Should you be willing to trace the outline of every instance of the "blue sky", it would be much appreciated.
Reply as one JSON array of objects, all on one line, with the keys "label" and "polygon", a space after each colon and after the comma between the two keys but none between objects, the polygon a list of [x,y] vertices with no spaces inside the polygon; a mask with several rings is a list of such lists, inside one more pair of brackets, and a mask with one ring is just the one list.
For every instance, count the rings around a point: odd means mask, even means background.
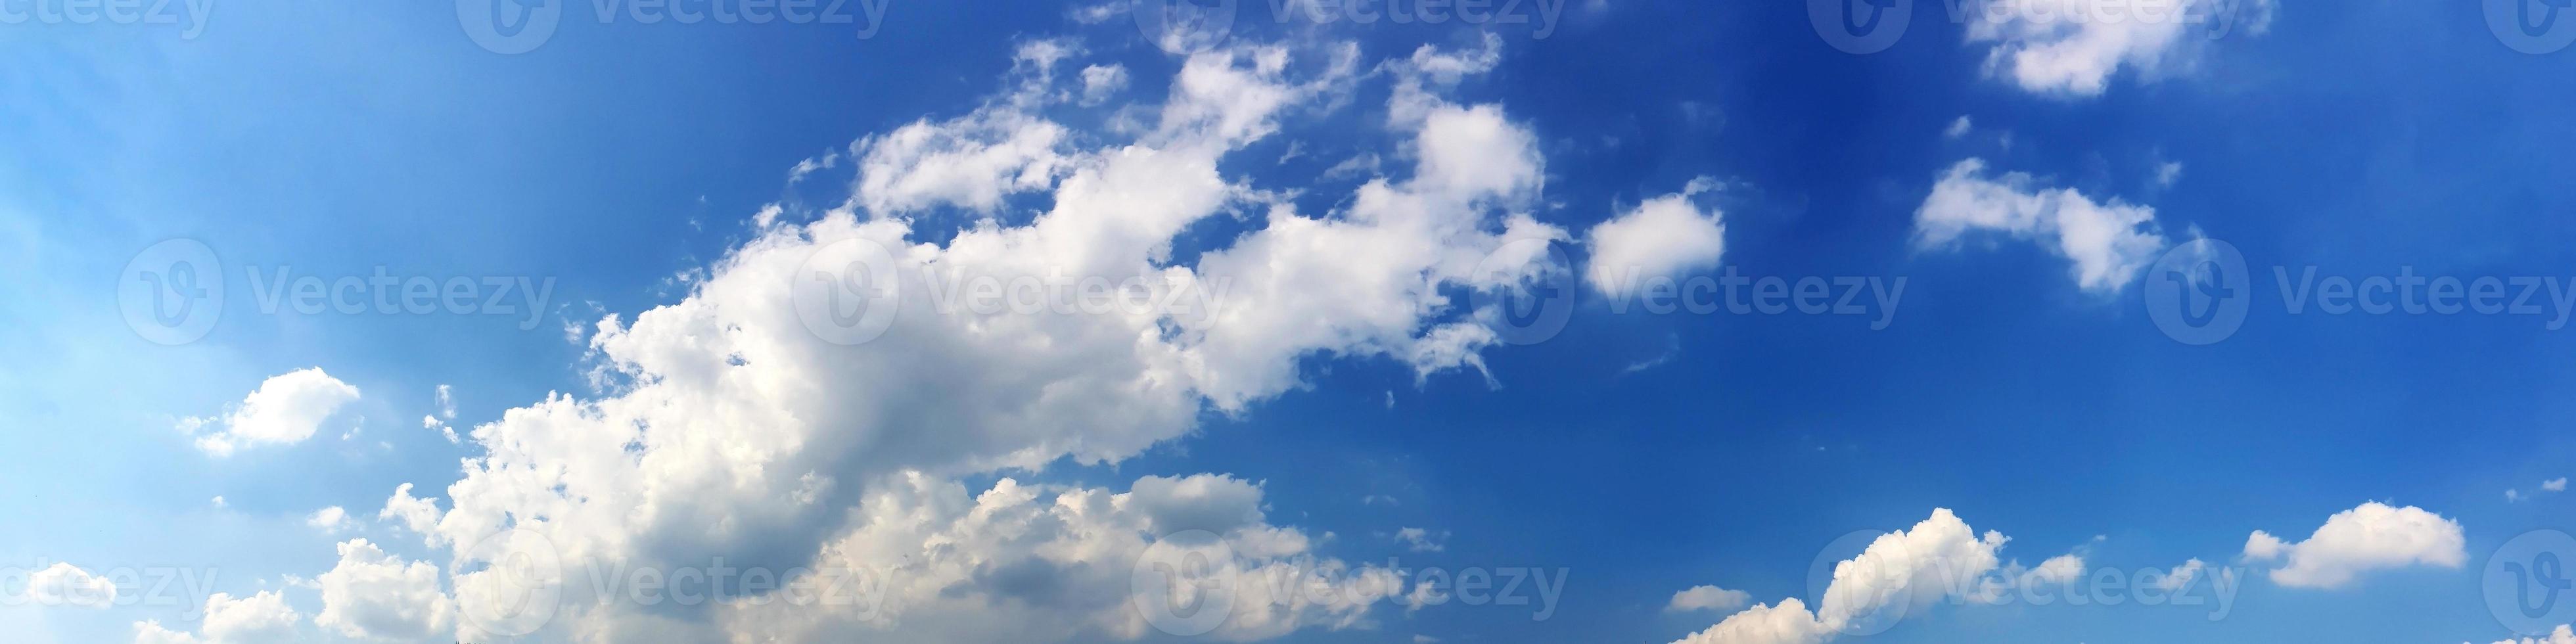
[{"label": "blue sky", "polygon": [[[67,18],[58,3],[0,3],[0,47],[15,61],[0,78],[0,446],[19,474],[0,478],[0,624],[40,642],[812,640],[1421,642],[2482,641],[2547,634],[2576,610],[2521,612],[2504,571],[2548,551],[2576,557],[2564,480],[2576,466],[2565,306],[2576,301],[2576,253],[2567,247],[2576,48],[2499,26],[2475,3],[2191,1],[2194,19],[2081,25],[2043,9],[2129,7],[2123,0],[1921,3],[1880,51],[1811,19],[1811,3],[1523,2],[1524,24],[1474,20],[1283,19],[1270,2],[1236,2],[1229,30],[1174,33],[1118,4],[845,3],[846,23],[682,24],[562,2],[557,27],[515,55],[475,39],[479,0],[458,3],[166,6],[171,21]],[[703,568],[716,560],[775,569],[836,567],[888,585],[835,604],[636,601],[589,572]],[[1148,278],[1155,294],[1215,291],[1214,311],[951,311],[933,291],[952,272]],[[1228,581],[1314,572],[1330,601],[1277,603],[1235,587],[1223,622],[1203,630],[1148,614],[1155,563],[1215,546]],[[1687,287],[1730,275],[1854,285],[1854,313],[1652,311],[1595,273]],[[2495,281],[2506,303],[2454,313],[2334,313],[2328,285],[2405,275]],[[166,343],[132,277],[174,278],[171,239],[203,244],[223,288],[211,326]],[[471,304],[420,311],[268,303],[276,275],[330,283],[374,276],[468,288]],[[908,281],[889,319],[830,327],[833,285],[795,277],[853,261]],[[494,612],[517,588],[493,555],[536,550],[565,572],[543,617]],[[2153,605],[2081,577],[2169,572],[2197,560],[2200,605]],[[2242,328],[2218,337],[2157,318],[2235,292]],[[1472,569],[1531,581],[1474,606],[1433,578]],[[1534,294],[1567,315],[1532,329],[1502,311]],[[2068,592],[2129,596],[2121,606],[2068,605]],[[747,581],[695,589],[759,596]],[[1849,559],[1849,580],[1810,579]]]}]

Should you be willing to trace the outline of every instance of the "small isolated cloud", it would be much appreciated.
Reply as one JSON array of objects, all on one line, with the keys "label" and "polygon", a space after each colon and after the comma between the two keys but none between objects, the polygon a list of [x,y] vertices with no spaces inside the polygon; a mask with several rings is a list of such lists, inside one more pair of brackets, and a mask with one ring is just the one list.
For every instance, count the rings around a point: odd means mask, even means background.
[{"label": "small isolated cloud", "polygon": [[1973,131],[1973,122],[1971,116],[1963,115],[1953,121],[1944,131],[1944,138],[1955,140],[1962,138]]},{"label": "small isolated cloud", "polygon": [[1664,610],[1668,612],[1708,611],[1730,611],[1740,609],[1750,604],[1750,594],[1744,591],[1724,589],[1713,585],[1702,585],[1675,593]]},{"label": "small isolated cloud", "polygon": [[451,420],[455,418],[457,414],[451,385],[441,384],[436,386],[434,393],[434,401],[440,417]]},{"label": "small isolated cloud", "polygon": [[335,533],[348,527],[347,513],[341,506],[329,506],[311,513],[306,520],[307,525],[321,530],[326,533]]},{"label": "small isolated cloud", "polygon": [[1714,209],[1703,210],[1692,203],[1691,196],[1712,188],[1714,181],[1706,178],[1693,181],[1684,192],[1659,196],[1592,228],[1585,237],[1591,256],[1585,279],[1599,292],[1616,297],[1628,295],[1643,279],[1674,276],[1680,272],[1717,266],[1725,248],[1722,214]]},{"label": "small isolated cloud", "polygon": [[113,582],[66,563],[58,563],[27,576],[23,599],[28,603],[44,606],[65,606],[95,608],[103,608],[113,605],[118,595],[117,588]]},{"label": "small isolated cloud", "polygon": [[1399,529],[1393,539],[1404,544],[1413,552],[1440,552],[1446,549],[1444,542],[1451,534],[1446,531],[1432,532],[1422,528],[1407,527]]},{"label": "small isolated cloud", "polygon": [[1971,43],[1992,43],[1983,69],[1987,76],[2006,79],[2030,93],[2075,97],[2095,97],[2105,92],[2111,76],[2127,67],[2150,80],[2194,69],[2211,39],[2192,37],[2194,28],[2223,29],[2258,35],[2268,30],[2274,10],[2274,0],[2180,0],[2156,4],[2155,10],[2133,3],[2090,0],[1985,0],[1968,4],[1978,12],[1969,18],[1965,39]]},{"label": "small isolated cloud", "polygon": [[2128,204],[2117,199],[2101,203],[2072,189],[2039,188],[2032,176],[2018,172],[1989,177],[1985,160],[1971,157],[1945,171],[1915,215],[1915,245],[1923,250],[1953,246],[1969,233],[1992,232],[2036,243],[2073,262],[2071,273],[2081,289],[2105,295],[2119,292],[2167,246],[2151,207]]},{"label": "small isolated cloud", "polygon": [[2416,507],[2393,507],[2375,501],[2333,515],[2305,541],[2291,543],[2260,530],[2250,534],[2243,553],[2246,561],[2286,561],[2284,566],[2269,572],[2271,580],[2285,587],[2334,588],[2345,586],[2364,572],[2421,565],[2456,569],[2466,561],[2464,533],[2460,523]]},{"label": "small isolated cloud", "polygon": [[436,430],[451,444],[461,444],[461,438],[453,428],[436,416],[424,416],[422,423],[424,428]]},{"label": "small isolated cloud", "polygon": [[270,378],[222,417],[191,417],[180,422],[181,430],[203,434],[196,439],[196,446],[211,456],[226,457],[246,446],[295,444],[311,437],[322,423],[343,406],[360,398],[358,389],[332,377],[319,368],[306,368]]},{"label": "small isolated cloud", "polygon": [[2562,492],[2567,489],[2568,479],[2564,477],[2554,479],[2542,482],[2540,486],[2542,490],[2552,492]]}]

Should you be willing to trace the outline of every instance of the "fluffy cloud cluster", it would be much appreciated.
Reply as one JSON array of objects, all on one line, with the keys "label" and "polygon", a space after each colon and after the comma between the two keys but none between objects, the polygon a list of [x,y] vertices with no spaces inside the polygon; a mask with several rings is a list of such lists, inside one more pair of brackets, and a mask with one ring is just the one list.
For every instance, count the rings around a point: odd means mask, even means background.
[{"label": "fluffy cloud cluster", "polygon": [[[1268,639],[1309,627],[1340,629],[1363,625],[1371,605],[1398,594],[1403,583],[1392,571],[1311,556],[1312,539],[1298,530],[1267,525],[1258,485],[1219,475],[1140,478],[1126,492],[1027,485],[1008,478],[973,496],[960,484],[911,474],[862,502],[858,527],[826,545],[815,567],[830,574],[857,575],[864,590],[853,601],[814,606],[785,602],[730,605],[722,620],[739,641],[834,641],[934,632],[941,641],[1130,640],[1159,632],[1235,642]],[[1203,633],[1185,627],[1190,611],[1151,609],[1192,603],[1227,616]],[[1168,573],[1205,583],[1153,587]],[[1193,555],[1207,567],[1192,569]]]},{"label": "fluffy cloud cluster", "polygon": [[1918,248],[1932,249],[1953,245],[1972,232],[1994,232],[2037,243],[2072,261],[2072,274],[2080,288],[2097,293],[2116,293],[2130,283],[2167,246],[2151,208],[2112,200],[2103,204],[2072,189],[2038,188],[2034,177],[2018,172],[1989,177],[1984,159],[1970,158],[1945,171],[1915,214],[1915,242]]},{"label": "fluffy cloud cluster", "polygon": [[2363,572],[2417,565],[2457,568],[2466,562],[2465,540],[2461,524],[2413,506],[2397,507],[2370,501],[2352,509],[2336,513],[2304,541],[2288,542],[2258,529],[2249,536],[2242,555],[2249,561],[2286,561],[2282,567],[2270,571],[2269,576],[2276,584],[2293,587],[2334,588],[2346,585]]},{"label": "fluffy cloud cluster", "polygon": [[2560,625],[2544,637],[2510,639],[2498,641],[2493,644],[2576,644],[2576,628],[2568,625]]},{"label": "fluffy cloud cluster", "polygon": [[2233,33],[2257,35],[2267,30],[2275,10],[2273,0],[1984,0],[1971,3],[1966,36],[1971,43],[1992,43],[1985,66],[1987,75],[2008,79],[2028,92],[2076,96],[2096,96],[2105,92],[2110,78],[2124,66],[2150,78],[2188,69],[2196,63],[2207,39]]},{"label": "fluffy cloud cluster", "polygon": [[262,644],[272,642],[292,641],[295,637],[295,627],[302,617],[287,604],[281,594],[275,591],[262,591],[251,596],[238,598],[226,593],[215,593],[207,599],[199,632],[195,634],[165,628],[156,620],[135,623],[135,644]]},{"label": "fluffy cloud cluster", "polygon": [[1998,552],[2008,539],[1993,530],[1980,536],[1948,509],[1935,509],[1930,517],[1907,530],[1879,535],[1856,557],[1837,563],[1817,609],[1812,611],[1798,598],[1785,598],[1775,605],[1758,604],[1730,616],[1706,630],[1678,640],[1676,644],[1817,644],[1849,629],[1866,629],[1884,616],[1925,607],[1945,597],[1964,599],[1975,597],[1999,565]]},{"label": "fluffy cloud cluster", "polygon": [[181,429],[193,433],[204,432],[194,444],[207,454],[219,457],[230,456],[241,448],[271,444],[293,444],[311,437],[323,422],[343,406],[360,398],[358,389],[332,377],[319,368],[306,368],[270,378],[222,417],[196,417],[182,420]]},{"label": "fluffy cloud cluster", "polygon": [[1674,277],[1682,271],[1712,267],[1720,261],[1725,247],[1722,214],[1713,209],[1702,211],[1689,198],[1712,188],[1714,181],[1704,178],[1693,181],[1683,193],[1662,196],[1649,200],[1588,230],[1585,241],[1591,256],[1584,276],[1597,291],[1614,296],[1627,296],[1641,278]]},{"label": "fluffy cloud cluster", "polygon": [[314,618],[315,624],[351,638],[417,641],[444,634],[450,623],[452,604],[441,590],[439,569],[426,561],[406,561],[390,555],[365,539],[354,539],[337,545],[340,557],[335,567],[316,578],[324,607]]},{"label": "fluffy cloud cluster", "polygon": [[[1545,168],[1533,134],[1495,105],[1453,104],[1446,89],[1499,61],[1499,37],[1475,50],[1427,49],[1366,69],[1354,45],[1229,47],[1188,57],[1161,104],[1102,108],[1132,126],[1078,134],[1055,118],[1108,80],[1056,73],[1081,52],[1065,44],[1023,47],[1002,94],[960,117],[923,120],[854,144],[851,200],[806,220],[772,208],[757,219],[751,238],[707,270],[681,302],[599,321],[590,339],[601,396],[554,395],[470,430],[470,443],[482,449],[447,492],[448,511],[399,489],[382,513],[453,553],[453,578],[459,635],[476,639],[479,602],[506,595],[492,555],[540,545],[571,569],[727,565],[781,570],[819,563],[903,572],[896,619],[783,606],[644,607],[589,601],[603,591],[568,579],[566,614],[551,625],[573,637],[682,633],[711,624],[735,634],[873,629],[944,642],[1060,639],[1075,626],[1118,639],[1142,635],[1133,610],[1106,607],[1102,597],[1125,597],[1124,566],[1173,524],[1215,524],[1248,572],[1306,552],[1302,534],[1258,524],[1257,490],[1223,479],[1144,480],[1126,494],[1001,484],[968,502],[954,478],[1005,469],[1040,470],[1055,462],[1112,463],[1193,431],[1204,412],[1234,413],[1303,384],[1300,362],[1317,357],[1388,359],[1426,375],[1481,366],[1495,335],[1456,293],[1516,288],[1559,267],[1543,252],[1495,253],[1513,239],[1567,240],[1566,232],[1535,220]],[[1385,127],[1409,158],[1408,175],[1370,177],[1332,213],[1301,212],[1290,198],[1300,187],[1266,187],[1219,171],[1220,162],[1293,119],[1343,106],[1361,81],[1393,79]],[[819,257],[849,246],[884,249],[890,270],[875,273],[895,313],[874,342],[839,343],[798,309]],[[977,278],[1054,278],[1104,277],[1165,306],[1141,310],[990,310],[952,305],[950,287]],[[1271,592],[1217,632],[1230,639],[1256,639],[1307,627],[1362,624],[1368,603],[1312,602]],[[1251,229],[1178,262],[1175,241],[1213,219]],[[1026,193],[1042,212],[1006,213]],[[333,623],[366,624],[354,611]]]}]

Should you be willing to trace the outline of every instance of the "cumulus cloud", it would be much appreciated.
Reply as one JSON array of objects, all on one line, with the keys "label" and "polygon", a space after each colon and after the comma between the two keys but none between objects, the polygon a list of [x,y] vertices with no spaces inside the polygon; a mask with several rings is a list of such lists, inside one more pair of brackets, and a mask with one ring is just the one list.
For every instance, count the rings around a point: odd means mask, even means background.
[{"label": "cumulus cloud", "polygon": [[348,527],[348,522],[346,510],[339,506],[329,506],[316,511],[308,515],[306,519],[306,524],[311,527],[319,529],[326,533],[336,533]]},{"label": "cumulus cloud", "polygon": [[[862,502],[858,527],[824,547],[817,570],[863,570],[884,584],[869,605],[827,606],[739,602],[727,606],[722,620],[738,639],[753,641],[838,641],[874,639],[896,634],[939,641],[1045,641],[1098,638],[1129,640],[1157,632],[1157,624],[1138,606],[1185,599],[1184,590],[1228,614],[1205,638],[1226,641],[1266,640],[1304,628],[1346,629],[1365,626],[1368,608],[1399,593],[1403,582],[1391,571],[1312,556],[1313,539],[1297,530],[1267,524],[1258,485],[1219,475],[1140,478],[1124,494],[1104,489],[1029,485],[1007,478],[972,496],[963,485],[913,474]],[[1181,564],[1194,557],[1206,565],[1180,573],[1210,584],[1139,585],[1138,579],[1169,581],[1157,564]]]},{"label": "cumulus cloud", "polygon": [[2132,0],[1972,0],[1965,36],[1970,43],[1991,43],[1984,69],[1988,76],[2007,79],[2029,93],[2085,97],[2102,95],[2113,75],[2126,66],[2149,80],[2194,68],[2212,34],[2240,33],[2254,36],[2267,30],[2275,8],[2272,0],[2175,0],[2151,2]]},{"label": "cumulus cloud", "polygon": [[1684,271],[1717,266],[1725,248],[1722,215],[1714,209],[1703,210],[1692,203],[1690,197],[1711,187],[1714,181],[1704,178],[1692,182],[1688,191],[1653,198],[1590,229],[1585,238],[1591,257],[1584,276],[1597,291],[1616,297],[1630,294],[1642,278],[1673,277]]},{"label": "cumulus cloud", "polygon": [[2071,272],[2079,287],[2095,293],[2114,294],[2131,282],[2167,246],[2152,208],[2128,204],[2117,199],[2102,203],[2073,189],[2038,188],[2034,177],[2018,172],[1989,177],[1985,160],[1972,158],[1956,164],[1943,173],[1915,215],[1915,245],[1928,250],[1954,245],[1970,233],[1991,232],[2034,242],[2073,262]]},{"label": "cumulus cloud", "polygon": [[2393,507],[2375,501],[2333,515],[2305,541],[2291,543],[2260,530],[2250,534],[2242,555],[2249,561],[2285,560],[2286,564],[2268,573],[2273,582],[2289,587],[2334,588],[2345,586],[2363,572],[2421,565],[2456,569],[2466,561],[2465,541],[2461,524],[2416,507]]},{"label": "cumulus cloud", "polygon": [[298,370],[270,378],[222,417],[198,417],[182,420],[181,428],[192,433],[204,432],[196,441],[196,446],[209,455],[220,457],[230,456],[241,448],[263,445],[293,444],[311,437],[322,423],[343,406],[360,398],[360,390],[330,376],[318,367]]},{"label": "cumulus cloud", "polygon": [[1750,594],[1744,591],[1724,589],[1713,585],[1701,585],[1676,593],[1670,600],[1665,610],[1669,612],[1704,611],[1728,611],[1746,607],[1751,601]]},{"label": "cumulus cloud", "polygon": [[1930,517],[1907,530],[1879,535],[1856,557],[1837,563],[1819,606],[1813,612],[1799,598],[1785,598],[1775,605],[1758,604],[1730,616],[1706,630],[1678,640],[1676,644],[1814,644],[1827,641],[1845,629],[1861,625],[1884,610],[1924,608],[1945,597],[1963,600],[1973,597],[1999,566],[1998,552],[2008,539],[1993,530],[1980,536],[1948,509],[1935,509]]},{"label": "cumulus cloud", "polygon": [[387,554],[365,539],[354,539],[337,545],[340,558],[334,567],[316,578],[324,607],[314,618],[315,624],[350,638],[416,641],[444,634],[451,618],[452,603],[441,590],[438,567],[424,561],[407,561]]},{"label": "cumulus cloud", "polygon": [[155,619],[134,624],[135,644],[259,644],[294,640],[295,627],[301,618],[277,591],[262,591],[248,597],[237,598],[227,593],[214,593],[208,597],[198,633],[192,634],[167,628]]},{"label": "cumulus cloud", "polygon": [[[1126,494],[996,486],[990,512],[1027,517],[1030,533],[984,533],[954,479],[981,473],[1120,461],[1193,431],[1207,412],[1236,415],[1305,383],[1304,365],[1326,358],[1393,360],[1422,376],[1482,368],[1481,352],[1499,341],[1460,293],[1517,288],[1558,267],[1544,253],[1496,254],[1510,240],[1567,238],[1537,218],[1544,167],[1534,135],[1497,105],[1452,103],[1447,88],[1500,58],[1498,37],[1464,53],[1428,48],[1363,74],[1356,45],[1245,45],[1189,56],[1154,105],[1126,106],[1142,116],[1139,129],[1076,133],[1049,113],[1075,100],[1075,50],[1024,51],[1001,94],[961,116],[925,119],[855,143],[851,200],[804,223],[772,216],[710,268],[681,301],[591,325],[599,396],[551,395],[472,429],[473,449],[432,531],[454,549],[452,571],[489,565],[480,543],[535,533],[573,569],[593,562],[638,567],[703,566],[719,555],[731,566],[783,569],[820,560],[875,566],[938,566],[909,572],[901,622],[790,607],[742,608],[763,618],[721,617],[732,609],[609,605],[581,601],[555,626],[589,638],[712,627],[733,633],[902,628],[900,638],[945,641],[1057,640],[1065,623],[1129,637],[1140,627],[1095,603],[1122,593],[1044,594],[1061,585],[1089,586],[1151,540],[1049,531],[1050,526],[1213,526],[1255,571],[1305,549],[1303,533],[1259,526],[1243,501],[1258,487],[1210,480],[1142,480]],[[1342,105],[1363,78],[1395,81],[1383,127],[1401,175],[1368,177],[1332,212],[1301,212],[1279,187],[1220,172],[1221,160],[1278,131],[1282,122]],[[880,340],[843,346],[799,312],[797,290],[810,287],[817,254],[854,245],[886,250],[891,316]],[[1150,301],[1178,303],[1132,311],[993,310],[951,305],[949,287],[983,276],[1005,280],[1059,276],[1125,278]],[[1237,640],[1362,623],[1366,605],[1300,605],[1237,616],[1226,628]],[[1172,250],[1184,232],[1239,217],[1245,230],[1183,261]],[[461,606],[508,590],[470,572],[451,578]],[[961,222],[938,211],[998,212],[1023,193],[1039,212]],[[914,533],[956,533],[957,542],[901,541]]]},{"label": "cumulus cloud", "polygon": [[104,608],[113,604],[118,596],[117,588],[113,582],[66,563],[57,563],[51,566],[33,573],[25,581],[26,585],[22,597],[26,602],[38,605]]},{"label": "cumulus cloud", "polygon": [[434,530],[442,513],[433,499],[414,498],[411,494],[414,484],[404,483],[399,485],[378,514],[378,519],[395,521],[407,529],[425,536],[433,547],[440,544],[442,536]]}]

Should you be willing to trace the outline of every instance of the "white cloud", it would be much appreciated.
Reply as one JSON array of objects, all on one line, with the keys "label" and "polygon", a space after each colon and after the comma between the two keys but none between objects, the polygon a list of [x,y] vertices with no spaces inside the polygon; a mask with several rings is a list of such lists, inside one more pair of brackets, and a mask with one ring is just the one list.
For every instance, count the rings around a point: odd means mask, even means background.
[{"label": "white cloud", "polygon": [[[2197,579],[2208,570],[2208,565],[2200,559],[2192,558],[2171,569],[2155,580],[2155,587],[2168,591],[2174,591],[2189,587]],[[2222,579],[2233,579],[2233,570],[2221,570]]]},{"label": "white cloud", "polygon": [[26,586],[21,597],[26,601],[37,605],[103,608],[113,605],[118,595],[117,588],[113,582],[66,563],[57,563],[51,566],[33,573],[25,579]]},{"label": "white cloud", "polygon": [[379,520],[395,520],[407,529],[425,536],[433,547],[440,545],[442,537],[435,529],[441,514],[434,499],[415,498],[410,494],[414,486],[408,482],[399,485],[378,515]]},{"label": "white cloud", "polygon": [[1086,105],[1097,105],[1105,102],[1115,94],[1125,89],[1129,82],[1128,72],[1123,66],[1113,64],[1109,65],[1094,65],[1083,68],[1080,75],[1082,84],[1082,103]]},{"label": "white cloud", "polygon": [[2166,162],[2159,165],[2155,179],[2159,187],[2169,188],[2176,184],[2183,177],[2184,165],[2180,162]]},{"label": "white cloud", "polygon": [[224,496],[219,495],[212,497],[211,502],[212,506],[219,509],[227,507],[227,502]]},{"label": "white cloud", "polygon": [[1730,616],[1710,628],[1679,640],[1677,644],[1816,644],[1886,608],[1902,604],[1917,609],[1944,598],[1967,600],[1998,567],[1998,552],[2008,539],[1993,530],[1980,536],[1948,509],[1938,509],[1910,530],[1879,535],[1856,557],[1837,563],[1820,605],[1812,614],[1805,603],[1792,597],[1773,605],[1759,604]]},{"label": "white cloud", "polygon": [[1990,231],[2037,243],[2074,262],[2071,272],[2080,288],[2102,294],[2116,293],[2124,287],[2167,246],[2150,207],[2127,204],[2117,199],[2102,204],[2074,190],[2034,188],[2034,177],[2016,172],[1989,179],[1983,159],[1970,158],[1945,171],[1915,215],[1915,242],[1918,248],[1937,248],[1952,245],[1971,232]]},{"label": "white cloud", "polygon": [[2497,641],[2493,644],[2576,644],[2576,628],[2569,625],[2560,625],[2545,637],[2510,639]]},{"label": "white cloud", "polygon": [[1653,198],[1590,229],[1585,238],[1591,255],[1585,278],[1598,291],[1616,297],[1629,295],[1642,278],[1675,277],[1685,271],[1717,266],[1725,248],[1722,214],[1714,209],[1703,210],[1691,203],[1691,196],[1713,183],[1704,179],[1692,182],[1690,191]]},{"label": "white cloud", "polygon": [[237,598],[227,593],[214,593],[207,598],[198,635],[164,628],[156,619],[135,623],[135,644],[260,644],[294,640],[295,626],[302,617],[287,604],[277,591],[262,591],[248,597]]},{"label": "white cloud", "polygon": [[2110,78],[2123,67],[2132,68],[2148,80],[2193,69],[2210,39],[2204,35],[2220,29],[2251,35],[2267,31],[2274,9],[2272,0],[2173,0],[2154,2],[2131,0],[1983,0],[1968,7],[1974,12],[1967,23],[1966,38],[1971,43],[1991,43],[1984,71],[1991,77],[2005,78],[2031,93],[2083,97],[2098,96],[2107,89]]},{"label": "white cloud", "polygon": [[1399,529],[1393,538],[1398,542],[1404,544],[1413,552],[1440,552],[1446,549],[1444,542],[1450,533],[1446,531],[1432,532],[1422,528],[1409,527]]},{"label": "white cloud", "polygon": [[435,387],[434,396],[434,402],[438,410],[439,417],[450,420],[456,417],[456,409],[451,386],[446,384],[440,384]]},{"label": "white cloud", "polygon": [[1135,588],[1134,570],[1151,568],[1156,545],[1203,529],[1215,541],[1172,541],[1163,546],[1207,555],[1214,568],[1205,579],[1231,579],[1232,584],[1200,588],[1232,613],[1207,639],[1245,641],[1273,638],[1303,628],[1361,628],[1371,605],[1399,593],[1402,583],[1391,571],[1310,557],[1312,539],[1297,530],[1266,524],[1258,485],[1216,475],[1139,479],[1125,494],[1103,489],[1030,486],[1008,478],[975,495],[961,485],[912,474],[861,503],[856,529],[825,546],[816,567],[882,571],[889,584],[882,607],[800,607],[781,602],[727,605],[721,618],[737,639],[749,641],[865,641],[889,637],[925,641],[1062,641],[1077,633],[1124,640],[1158,632],[1131,601],[1171,602],[1163,590]]},{"label": "white cloud", "polygon": [[2561,492],[2567,490],[2568,479],[2564,477],[2545,481],[2540,484],[2541,489],[2545,491],[2556,492]]},{"label": "white cloud", "polygon": [[218,457],[229,456],[241,448],[267,444],[293,444],[311,437],[323,422],[344,405],[360,398],[359,390],[330,376],[319,368],[307,368],[269,378],[222,418],[190,418],[181,423],[181,428],[192,433],[217,428],[197,439],[196,445],[208,454]]},{"label": "white cloud", "polygon": [[2334,588],[2346,585],[2362,572],[2418,565],[2457,568],[2467,560],[2463,530],[2457,522],[2413,506],[2393,507],[2375,501],[2333,515],[2305,541],[2290,543],[2259,530],[2250,534],[2243,556],[2250,561],[2287,560],[2284,566],[2269,572],[2274,583],[2291,587]]},{"label": "white cloud", "polygon": [[434,416],[424,416],[422,422],[424,429],[433,429],[439,431],[443,437],[452,444],[461,444],[461,439],[454,429],[439,418]]},{"label": "white cloud", "polygon": [[[1024,59],[1001,96],[954,120],[927,119],[857,143],[853,201],[804,224],[773,220],[707,270],[680,302],[598,322],[590,339],[603,396],[552,395],[474,428],[463,478],[446,489],[449,508],[433,529],[448,544],[475,544],[518,527],[541,533],[569,565],[698,566],[721,554],[730,565],[784,568],[834,556],[903,566],[897,552],[955,567],[921,571],[924,597],[900,622],[904,640],[1023,641],[1015,625],[1116,613],[1094,605],[1077,612],[1005,601],[975,579],[973,561],[1024,566],[1070,584],[1074,560],[976,547],[1034,547],[969,526],[919,528],[971,533],[981,540],[929,556],[924,543],[878,544],[906,521],[891,506],[938,514],[957,502],[945,480],[1006,469],[1040,470],[1055,462],[1113,463],[1194,431],[1205,413],[1236,414],[1306,383],[1300,366],[1322,358],[1388,358],[1427,374],[1477,368],[1495,336],[1455,293],[1511,287],[1552,267],[1544,254],[1484,261],[1509,239],[1564,239],[1563,231],[1536,221],[1543,166],[1532,134],[1494,105],[1452,105],[1439,91],[1494,55],[1455,56],[1428,49],[1366,77],[1398,80],[1384,130],[1413,159],[1408,176],[1370,177],[1333,213],[1302,213],[1274,187],[1219,172],[1220,160],[1279,130],[1278,121],[1345,102],[1361,76],[1356,46],[1236,47],[1188,57],[1164,95],[1141,130],[1068,133],[1046,113],[1072,99],[1065,83]],[[894,259],[898,314],[877,342],[833,345],[801,321],[794,295],[818,250],[857,240],[883,247]],[[942,304],[934,283],[1052,275],[1142,277],[1151,295],[1222,295],[1222,301],[1182,300],[1184,308],[1101,312],[987,312]],[[1177,512],[1241,507],[1215,495],[1256,496],[1240,486],[1149,478],[1124,496],[1131,522],[1162,523]],[[705,614],[583,605],[559,626],[604,638],[628,628],[683,628]],[[1253,616],[1227,627],[1246,636],[1355,624],[1365,609],[1324,606]],[[1203,221],[1247,213],[1250,230],[1186,263],[1173,260],[1173,241]],[[906,215],[935,205],[985,211],[1022,192],[1046,208],[1024,220],[964,222]],[[723,621],[726,630],[792,629],[855,618],[818,613]],[[1291,551],[1291,530],[1245,532],[1237,550]],[[1104,519],[1009,505],[1042,525]],[[460,602],[497,591],[470,573],[452,579]],[[1086,547],[1133,549],[1144,540],[1065,537]],[[472,547],[457,547],[451,570],[486,564]],[[1134,624],[1095,624],[1114,633]]]},{"label": "white cloud", "polygon": [[316,511],[307,516],[306,525],[319,529],[326,533],[335,533],[349,526],[346,511],[341,506],[329,506]]},{"label": "white cloud", "polygon": [[1748,592],[1725,589],[1710,585],[1701,585],[1674,594],[1664,609],[1668,612],[1704,611],[1729,611],[1746,607],[1752,601]]},{"label": "white cloud", "polygon": [[1973,131],[1973,122],[1970,116],[1962,115],[1953,121],[1944,131],[1944,138],[1955,140],[1962,138]]},{"label": "white cloud", "polygon": [[417,641],[444,634],[451,618],[452,602],[440,591],[439,568],[425,561],[407,561],[387,554],[364,538],[338,543],[339,560],[331,570],[316,577],[324,607],[314,618],[315,624],[351,638]]}]

